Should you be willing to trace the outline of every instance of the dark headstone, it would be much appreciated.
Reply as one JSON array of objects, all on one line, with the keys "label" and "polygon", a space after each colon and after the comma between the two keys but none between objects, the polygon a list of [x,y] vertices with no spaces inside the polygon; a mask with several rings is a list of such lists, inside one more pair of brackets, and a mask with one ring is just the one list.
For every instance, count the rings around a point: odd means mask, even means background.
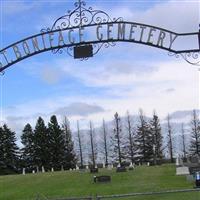
[{"label": "dark headstone", "polygon": [[90,168],[90,173],[98,173],[98,168]]},{"label": "dark headstone", "polygon": [[102,183],[106,183],[111,182],[111,176],[94,176],[94,182],[97,183],[97,182]]},{"label": "dark headstone", "polygon": [[117,167],[116,172],[126,172],[127,171],[126,167]]}]

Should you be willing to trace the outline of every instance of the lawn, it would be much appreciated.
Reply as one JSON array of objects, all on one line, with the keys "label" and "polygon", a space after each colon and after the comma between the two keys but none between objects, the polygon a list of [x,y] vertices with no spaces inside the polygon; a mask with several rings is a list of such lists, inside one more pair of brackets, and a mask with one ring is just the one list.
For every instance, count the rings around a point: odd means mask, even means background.
[{"label": "lawn", "polygon": [[[34,200],[37,194],[48,197],[53,198],[59,197],[90,196],[103,195],[122,194],[140,192],[144,192],[159,191],[175,189],[186,189],[193,188],[194,184],[187,181],[185,176],[175,176],[175,166],[171,165],[164,165],[157,167],[150,167],[144,166],[136,168],[135,170],[121,173],[117,173],[113,170],[111,171],[103,169],[104,170],[100,170],[99,175],[111,175],[112,179],[111,183],[103,184],[93,184],[93,175],[88,172],[69,171],[34,174],[21,175],[1,176],[0,179],[0,200]],[[122,198],[120,199],[147,200],[156,200],[160,199],[165,200],[196,200],[200,199],[200,192],[190,192],[192,193],[171,194],[140,197]]]}]

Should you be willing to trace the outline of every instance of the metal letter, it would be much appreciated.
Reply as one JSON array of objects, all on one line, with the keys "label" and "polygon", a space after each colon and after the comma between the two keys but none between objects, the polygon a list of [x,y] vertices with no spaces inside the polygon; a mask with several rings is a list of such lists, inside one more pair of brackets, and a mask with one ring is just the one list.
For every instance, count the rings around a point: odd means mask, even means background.
[{"label": "metal letter", "polygon": [[153,44],[153,41],[151,41],[152,35],[153,37],[153,32],[157,31],[156,30],[155,28],[150,28],[149,34],[148,37],[147,43]]},{"label": "metal letter", "polygon": [[45,50],[46,48],[45,41],[44,34],[40,35],[42,36],[42,40],[44,48]]},{"label": "metal letter", "polygon": [[123,39],[124,41],[125,37],[125,30],[126,26],[125,25],[127,24],[123,23],[124,24],[120,23],[118,25],[118,40],[121,39]]},{"label": "metal letter", "polygon": [[101,33],[100,35],[99,30],[101,27],[102,29],[102,25],[98,25],[96,31],[97,38],[100,42],[103,38],[103,34]]},{"label": "metal letter", "polygon": [[179,36],[175,35],[174,36],[174,38],[172,33],[170,33],[170,34],[170,44],[169,49],[171,49],[172,45],[177,37]]},{"label": "metal letter", "polygon": [[2,51],[1,50],[0,55],[1,53],[4,57],[8,65],[9,63],[9,62],[6,56],[6,50]]},{"label": "metal letter", "polygon": [[158,39],[157,45],[163,47],[163,43],[165,36],[166,38],[166,33],[164,31],[160,31],[160,33]]},{"label": "metal letter", "polygon": [[108,24],[107,27],[107,39],[109,40],[113,40],[113,36],[112,38],[110,34],[112,31],[111,27],[112,29],[113,25],[113,24]]},{"label": "metal letter", "polygon": [[146,26],[140,26],[141,29],[140,42],[142,42],[144,31],[145,28],[146,30]]},{"label": "metal letter", "polygon": [[131,24],[130,35],[129,36],[129,40],[135,40],[135,38],[132,38],[132,34],[134,34],[135,33],[134,28],[137,28],[137,25],[133,24]]},{"label": "metal letter", "polygon": [[38,44],[37,37],[30,39],[32,40],[32,44],[35,52],[38,51],[40,51]]},{"label": "metal letter", "polygon": [[[74,44],[75,40],[73,36],[73,38],[71,38],[71,32],[75,32],[74,31],[72,28],[70,31],[69,29],[68,36],[69,42],[72,44]],[[73,39],[73,40],[72,41],[72,39]]]},{"label": "metal letter", "polygon": [[79,39],[80,43],[84,42],[82,36],[83,38],[83,32],[82,32],[84,29],[84,27],[79,27]]},{"label": "metal letter", "polygon": [[29,55],[31,53],[28,45],[26,41],[25,41],[22,43],[23,49],[26,55]]},{"label": "metal letter", "polygon": [[50,32],[48,33],[49,37],[50,47],[53,47],[53,43],[52,42],[54,39],[51,37],[55,34],[52,32]]},{"label": "metal letter", "polygon": [[16,56],[16,58],[17,60],[21,58],[22,56],[17,45],[13,45],[12,47]]},{"label": "metal letter", "polygon": [[62,46],[65,45],[64,39],[62,33],[62,31],[59,31],[59,39],[58,46]]}]

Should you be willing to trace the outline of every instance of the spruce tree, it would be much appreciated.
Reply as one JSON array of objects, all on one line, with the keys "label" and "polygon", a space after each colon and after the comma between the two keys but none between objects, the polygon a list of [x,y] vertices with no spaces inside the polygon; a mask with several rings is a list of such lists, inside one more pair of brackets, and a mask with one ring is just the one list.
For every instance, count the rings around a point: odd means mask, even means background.
[{"label": "spruce tree", "polygon": [[163,156],[163,139],[161,131],[161,127],[160,124],[159,119],[155,112],[154,112],[152,120],[150,122],[150,129],[152,137],[153,143],[153,155],[154,165],[159,164],[156,162],[160,162],[162,160]]},{"label": "spruce tree", "polygon": [[171,162],[172,164],[174,161],[174,149],[173,138],[173,134],[171,125],[170,121],[170,117],[169,114],[167,118],[167,123],[168,133],[167,135],[168,139],[167,144],[169,152],[169,154]]},{"label": "spruce tree", "polygon": [[6,124],[4,124],[3,127],[0,128],[0,135],[1,133],[0,140],[0,167],[2,172],[0,173],[11,173],[16,172],[18,171],[19,155],[19,150],[16,144],[16,141],[15,132],[13,132],[8,128]]},{"label": "spruce tree", "polygon": [[[48,124],[48,130],[50,139],[49,142],[49,151],[51,155],[51,162],[50,160],[51,167],[52,167],[57,170],[59,170],[64,166],[64,162],[65,156],[64,158],[65,152],[65,143],[63,135],[63,132],[59,124],[58,123],[57,119],[55,115],[53,115],[52,117],[51,115],[50,121]],[[67,142],[67,137],[66,140]]]},{"label": "spruce tree", "polygon": [[200,157],[200,122],[195,109],[194,111],[193,109],[193,114],[191,122],[191,139],[190,150],[190,154],[195,155],[199,155]]},{"label": "spruce tree", "polygon": [[64,141],[64,157],[63,164],[65,169],[75,168],[76,162],[76,157],[74,149],[74,142],[72,140],[72,133],[71,133],[69,120],[65,117],[63,122],[62,126]]},{"label": "spruce tree", "polygon": [[153,156],[153,140],[149,124],[148,124],[147,120],[146,120],[142,110],[140,110],[139,114],[140,124],[137,126],[136,137],[137,153],[138,161],[142,163],[146,162],[150,162],[152,160]]},{"label": "spruce tree", "polygon": [[22,143],[24,147],[22,149],[22,153],[23,167],[30,169],[30,170],[34,168],[34,159],[33,161],[34,155],[34,134],[32,128],[30,124],[26,124],[22,132],[23,132],[21,136],[21,143]]},{"label": "spruce tree", "polygon": [[37,167],[41,168],[42,166],[46,169],[49,169],[50,161],[50,152],[49,136],[47,128],[44,121],[41,117],[39,117],[36,123],[36,125],[34,131],[34,154],[33,161]]}]

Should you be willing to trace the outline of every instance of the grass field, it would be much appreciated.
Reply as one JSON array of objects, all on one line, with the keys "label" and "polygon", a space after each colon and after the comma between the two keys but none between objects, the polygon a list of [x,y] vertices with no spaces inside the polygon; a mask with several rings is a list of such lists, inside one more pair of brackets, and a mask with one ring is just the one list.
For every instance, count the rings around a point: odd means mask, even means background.
[{"label": "grass field", "polygon": [[[89,196],[103,195],[122,194],[140,192],[144,192],[159,191],[175,189],[186,189],[193,188],[193,183],[186,181],[186,176],[175,176],[175,167],[171,165],[164,165],[157,167],[139,167],[134,170],[123,173],[116,173],[115,171],[101,170],[98,175],[111,175],[112,179],[111,183],[103,184],[93,184],[93,175],[88,172],[69,171],[59,172],[34,174],[7,176],[0,176],[0,200],[34,200],[37,194],[52,198],[60,197]],[[147,200],[200,200],[200,192],[190,192],[192,193],[171,194],[140,197],[122,198],[120,199]]]}]

